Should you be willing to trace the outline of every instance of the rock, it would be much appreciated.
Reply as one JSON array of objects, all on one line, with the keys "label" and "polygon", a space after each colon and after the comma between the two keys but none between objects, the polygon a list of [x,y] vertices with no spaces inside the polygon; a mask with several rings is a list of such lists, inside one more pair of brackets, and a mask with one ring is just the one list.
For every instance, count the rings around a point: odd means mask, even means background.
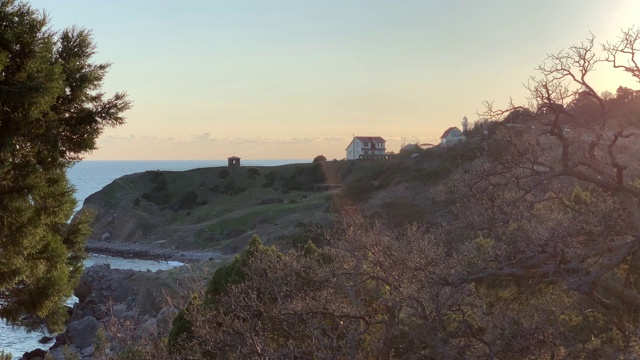
[{"label": "rock", "polygon": [[66,337],[64,333],[60,333],[62,334],[58,334],[55,339],[55,343],[49,348],[50,351],[56,349],[60,348],[67,344],[68,342]]},{"label": "rock", "polygon": [[116,318],[121,318],[125,312],[126,312],[127,308],[125,304],[116,304],[112,306],[112,310],[111,311],[112,315]]},{"label": "rock", "polygon": [[89,346],[81,351],[80,354],[83,358],[84,357],[92,356],[94,351],[94,346]]},{"label": "rock", "polygon": [[65,335],[69,340],[70,343],[82,349],[84,349],[92,345],[95,340],[98,327],[98,322],[96,318],[89,316],[77,321],[70,323],[65,331]]},{"label": "rock", "polygon": [[23,359],[27,360],[31,360],[42,359],[46,356],[47,352],[47,351],[38,348],[29,352],[25,352],[22,357]]},{"label": "rock", "polygon": [[94,311],[96,319],[100,320],[104,318],[104,317],[108,315],[108,311],[107,307],[103,304],[98,304],[94,307]]},{"label": "rock", "polygon": [[136,336],[140,338],[150,339],[154,337],[158,332],[157,321],[155,318],[152,318],[147,321],[141,325],[140,325],[136,331]]},{"label": "rock", "polygon": [[105,232],[101,237],[102,242],[103,241],[107,241],[111,238],[111,234],[109,232]]},{"label": "rock", "polygon": [[[70,354],[78,354],[77,358],[79,358],[79,350],[77,347],[73,346],[68,346],[67,348],[59,347],[55,349],[49,351],[48,356],[56,360],[67,360],[71,358],[75,358]],[[71,357],[67,357],[65,354],[67,353],[71,355]]]},{"label": "rock", "polygon": [[48,355],[54,359],[58,360],[62,360],[66,357],[64,357],[64,352],[62,347],[57,347],[59,348],[51,349],[48,354]]},{"label": "rock", "polygon": [[172,306],[167,306],[160,311],[156,319],[157,330],[159,334],[166,335],[168,334],[171,328],[172,322],[179,311]]},{"label": "rock", "polygon": [[39,341],[40,344],[46,344],[52,341],[55,338],[48,336],[43,336]]},{"label": "rock", "polygon": [[[120,303],[125,302],[135,291],[129,283],[123,280],[129,278],[136,272],[134,270],[112,269],[109,264],[95,264],[85,270],[74,293],[78,298],[80,303],[87,303],[87,305],[108,304],[109,302]],[[92,304],[88,303],[91,298]]]}]

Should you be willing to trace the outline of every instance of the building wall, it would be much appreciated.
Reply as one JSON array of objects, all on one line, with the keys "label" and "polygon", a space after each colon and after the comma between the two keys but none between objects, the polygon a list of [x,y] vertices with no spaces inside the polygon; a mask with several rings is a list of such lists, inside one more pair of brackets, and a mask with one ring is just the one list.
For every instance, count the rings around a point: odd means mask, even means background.
[{"label": "building wall", "polygon": [[[381,154],[381,155],[385,154],[385,150],[376,148],[379,146],[377,144],[373,145],[369,143],[369,146],[365,148],[363,142],[356,138],[355,137],[346,149],[346,160],[355,160],[359,159],[360,155],[373,154]],[[373,146],[377,146],[374,150]],[[384,143],[382,143],[382,144],[384,148]]]},{"label": "building wall", "polygon": [[466,137],[465,136],[461,134],[461,136],[453,136],[453,132],[449,134],[448,133],[447,137],[441,139],[441,145],[444,146],[452,146],[458,143],[466,141]]}]

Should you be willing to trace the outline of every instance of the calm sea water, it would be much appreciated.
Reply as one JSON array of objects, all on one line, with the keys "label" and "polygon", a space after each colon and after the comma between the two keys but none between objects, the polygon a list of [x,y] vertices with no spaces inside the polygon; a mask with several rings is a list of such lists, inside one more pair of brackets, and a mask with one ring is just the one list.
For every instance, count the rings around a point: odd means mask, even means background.
[{"label": "calm sea water", "polygon": [[[183,171],[197,168],[226,166],[227,160],[186,160],[184,161],[82,161],[70,168],[67,173],[70,181],[76,188],[76,197],[78,204],[76,210],[80,209],[84,200],[90,195],[100,190],[114,180],[124,175],[151,170]],[[14,359],[20,358],[24,352],[32,350],[39,347],[44,349],[48,348],[51,344],[42,345],[37,342],[46,333],[40,332],[28,333],[19,327],[10,327],[0,320],[0,349],[12,354]],[[180,263],[125,259],[99,255],[93,255],[85,263],[85,267],[100,262],[110,263],[112,268],[134,269],[143,271],[148,270],[154,271],[162,269],[166,269],[181,265]],[[242,160],[242,166],[275,166],[287,164],[310,162],[306,160]],[[70,299],[69,305],[75,300]]]}]

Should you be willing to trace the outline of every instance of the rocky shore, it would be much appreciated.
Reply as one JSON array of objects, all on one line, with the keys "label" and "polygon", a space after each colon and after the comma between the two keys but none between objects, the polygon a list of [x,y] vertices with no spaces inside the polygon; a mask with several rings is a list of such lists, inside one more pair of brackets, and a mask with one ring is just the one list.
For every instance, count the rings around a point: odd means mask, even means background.
[{"label": "rocky shore", "polygon": [[172,247],[166,248],[161,247],[154,243],[139,243],[121,242],[89,241],[86,246],[87,252],[97,254],[113,256],[125,258],[164,261],[174,261],[190,263],[211,260],[226,260],[234,255],[225,254],[218,252],[209,251],[183,250]]},{"label": "rocky shore", "polygon": [[65,352],[77,354],[80,359],[88,359],[101,358],[106,354],[119,351],[131,343],[159,337],[167,334],[177,310],[185,305],[197,287],[202,286],[217,266],[229,257],[216,253],[153,248],[148,245],[115,243],[107,244],[94,244],[87,247],[88,251],[107,255],[140,259],[177,261],[189,264],[168,270],[148,271],[138,271],[127,269],[112,269],[109,264],[100,263],[86,268],[74,294],[79,300],[70,311],[70,318],[64,332],[43,342],[43,349],[36,349],[23,355],[21,359],[30,360],[43,359],[47,353],[55,359],[65,359]]}]

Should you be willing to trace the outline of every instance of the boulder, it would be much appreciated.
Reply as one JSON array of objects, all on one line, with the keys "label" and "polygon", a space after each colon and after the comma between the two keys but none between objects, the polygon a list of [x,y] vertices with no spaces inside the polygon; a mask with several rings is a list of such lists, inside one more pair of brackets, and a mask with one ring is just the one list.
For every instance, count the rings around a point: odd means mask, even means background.
[{"label": "boulder", "polygon": [[174,319],[178,312],[178,310],[172,306],[167,306],[160,311],[156,319],[157,330],[159,334],[168,335],[171,328],[173,319]]},{"label": "boulder", "polygon": [[109,264],[95,264],[85,270],[74,293],[78,298],[80,303],[85,303],[88,299],[93,298],[94,304],[106,304],[110,302],[120,303],[124,302],[135,292],[130,283],[123,281],[130,278],[136,273],[134,270],[112,269]]},{"label": "boulder", "polygon": [[138,338],[149,339],[155,337],[158,332],[157,321],[155,318],[152,318],[140,325],[136,331],[136,335]]},{"label": "boulder", "polygon": [[40,344],[46,344],[52,341],[55,338],[48,336],[43,336],[39,341]]},{"label": "boulder", "polygon": [[[67,360],[74,357],[73,353],[79,355],[75,358],[80,358],[79,350],[74,346],[70,346],[66,347],[60,347],[50,350],[47,354],[49,358],[52,358],[56,360]],[[68,353],[71,356],[67,356]]]},{"label": "boulder", "polygon": [[94,352],[94,347],[93,345],[83,349],[80,353],[80,354],[83,358],[92,356]]},{"label": "boulder", "polygon": [[97,319],[90,316],[88,316],[80,320],[70,323],[65,331],[65,336],[69,339],[69,343],[74,345],[81,349],[85,349],[93,344],[97,337],[98,323]]},{"label": "boulder", "polygon": [[22,357],[23,359],[28,360],[44,359],[47,353],[48,352],[42,349],[38,348],[29,352],[25,352]]},{"label": "boulder", "polygon": [[117,318],[121,318],[123,315],[127,310],[127,306],[124,304],[116,304],[112,306],[111,312],[113,317]]}]

